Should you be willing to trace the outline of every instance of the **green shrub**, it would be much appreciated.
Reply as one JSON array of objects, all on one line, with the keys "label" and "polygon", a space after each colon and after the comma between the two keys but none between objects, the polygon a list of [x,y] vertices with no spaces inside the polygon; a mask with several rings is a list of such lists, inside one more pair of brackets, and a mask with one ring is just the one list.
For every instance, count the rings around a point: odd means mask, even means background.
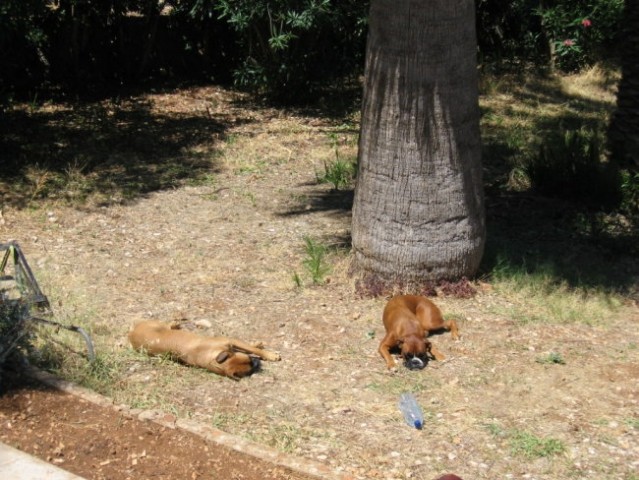
[{"label": "green shrub", "polygon": [[554,55],[551,59],[557,67],[564,71],[575,71],[601,60],[607,60],[606,51],[613,51],[623,12],[623,0],[564,0],[538,10],[545,35],[551,44]]},{"label": "green shrub", "polygon": [[623,170],[621,174],[622,210],[627,213],[632,214],[639,214],[639,172],[634,172]]},{"label": "green shrub", "polygon": [[533,61],[536,65],[545,66],[549,61],[563,71],[573,71],[597,62],[609,60],[616,52],[619,41],[618,34],[619,26],[623,20],[623,0],[563,0],[559,2],[542,2],[530,0],[515,0],[511,2],[498,2],[490,0],[476,0],[477,31],[480,59],[499,62],[511,62],[519,68],[521,64],[518,60]]},{"label": "green shrub", "polygon": [[208,0],[198,0],[192,10],[195,16],[215,15],[227,22],[237,35],[241,58],[233,76],[237,86],[288,101],[310,95],[314,86],[328,84],[332,80],[360,71],[363,64],[368,7],[368,1],[303,0],[269,0],[247,1],[223,0],[215,2]]}]

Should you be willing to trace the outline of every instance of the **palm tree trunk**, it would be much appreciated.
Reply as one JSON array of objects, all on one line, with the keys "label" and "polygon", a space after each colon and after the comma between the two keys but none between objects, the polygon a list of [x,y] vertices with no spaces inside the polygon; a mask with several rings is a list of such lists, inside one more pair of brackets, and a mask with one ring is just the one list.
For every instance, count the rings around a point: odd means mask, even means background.
[{"label": "palm tree trunk", "polygon": [[373,0],[371,6],[358,162],[359,170],[353,209],[352,238],[356,269],[392,282],[426,282],[472,276],[478,268],[485,244],[485,228],[481,172],[474,0]]}]

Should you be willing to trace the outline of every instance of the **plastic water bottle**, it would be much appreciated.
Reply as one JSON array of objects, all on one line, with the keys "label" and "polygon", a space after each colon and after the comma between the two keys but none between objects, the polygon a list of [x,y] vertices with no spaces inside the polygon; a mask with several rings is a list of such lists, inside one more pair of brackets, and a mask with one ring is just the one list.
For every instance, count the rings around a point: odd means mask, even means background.
[{"label": "plastic water bottle", "polygon": [[405,420],[408,425],[417,429],[421,429],[423,425],[423,414],[421,408],[412,393],[402,393],[398,405],[403,415]]}]

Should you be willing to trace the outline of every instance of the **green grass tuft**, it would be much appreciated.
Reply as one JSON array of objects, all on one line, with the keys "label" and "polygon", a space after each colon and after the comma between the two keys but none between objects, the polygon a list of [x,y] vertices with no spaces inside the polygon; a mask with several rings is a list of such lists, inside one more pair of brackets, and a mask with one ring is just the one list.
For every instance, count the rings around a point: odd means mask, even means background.
[{"label": "green grass tuft", "polygon": [[552,438],[540,438],[528,432],[522,431],[515,431],[511,433],[509,444],[510,443],[512,454],[530,459],[555,456],[565,452],[565,444],[559,440]]},{"label": "green grass tuft", "polygon": [[554,352],[550,352],[549,354],[543,357],[541,357],[537,359],[537,363],[546,364],[552,364],[565,365],[565,361],[560,353]]}]

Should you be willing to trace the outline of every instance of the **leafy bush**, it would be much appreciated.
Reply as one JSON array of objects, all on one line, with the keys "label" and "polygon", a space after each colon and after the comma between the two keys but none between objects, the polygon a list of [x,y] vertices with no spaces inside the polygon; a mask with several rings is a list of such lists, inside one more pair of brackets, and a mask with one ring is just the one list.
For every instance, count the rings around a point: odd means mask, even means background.
[{"label": "leafy bush", "polygon": [[490,0],[476,0],[476,11],[477,33],[480,57],[481,59],[493,62],[521,58],[529,60],[536,60],[541,56],[544,46],[541,30],[540,18],[533,13],[540,2],[532,0],[517,0],[510,2],[497,2]]},{"label": "leafy bush", "polygon": [[480,58],[500,62],[505,60],[520,66],[521,60],[530,61],[542,66],[550,61],[553,66],[565,71],[574,71],[596,62],[609,59],[616,50],[619,26],[622,20],[623,0],[563,0],[555,2],[547,2],[542,8],[538,0],[516,0],[512,2],[496,2],[489,0],[476,0],[477,31],[480,54]]},{"label": "leafy bush", "polygon": [[623,12],[623,0],[565,0],[556,3],[552,6],[538,10],[546,37],[552,46],[553,57],[550,61],[554,61],[557,67],[564,71],[576,71],[595,62],[606,58],[604,51],[612,49],[615,43]]},{"label": "leafy bush", "polygon": [[234,73],[235,84],[240,87],[286,100],[307,96],[312,93],[313,87],[361,69],[363,62],[368,2],[355,0],[344,1],[324,0],[262,0],[258,1],[236,0],[198,0],[192,10],[194,15],[216,14],[228,23],[238,36],[242,59]]},{"label": "leafy bush", "polygon": [[10,90],[19,85],[24,88],[30,88],[42,81],[47,72],[48,66],[47,61],[44,57],[43,50],[48,40],[43,24],[48,12],[47,3],[37,0],[4,0],[0,5],[0,66],[0,108],[3,103],[8,103]]},{"label": "leafy bush", "polygon": [[621,184],[622,202],[621,206],[623,211],[630,214],[639,214],[639,172],[636,172],[625,170],[621,171]]}]

